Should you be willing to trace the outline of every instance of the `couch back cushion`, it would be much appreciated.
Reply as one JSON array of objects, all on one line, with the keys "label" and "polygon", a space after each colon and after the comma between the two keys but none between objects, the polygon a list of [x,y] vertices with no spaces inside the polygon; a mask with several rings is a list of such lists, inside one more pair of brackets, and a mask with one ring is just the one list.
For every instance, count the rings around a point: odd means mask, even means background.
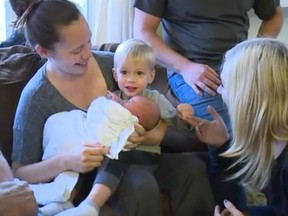
[{"label": "couch back cushion", "polygon": [[31,48],[19,45],[0,49],[0,147],[4,155],[10,164],[11,160],[11,155],[13,139],[13,125],[15,113],[18,102],[22,89],[37,70],[44,62],[36,52],[31,49]]}]

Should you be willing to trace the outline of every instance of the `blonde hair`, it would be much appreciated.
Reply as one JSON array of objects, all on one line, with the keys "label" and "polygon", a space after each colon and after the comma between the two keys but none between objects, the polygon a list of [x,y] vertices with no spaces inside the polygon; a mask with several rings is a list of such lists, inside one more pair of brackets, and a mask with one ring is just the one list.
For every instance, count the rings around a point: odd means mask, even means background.
[{"label": "blonde hair", "polygon": [[244,41],[236,46],[226,53],[221,75],[223,84],[226,90],[226,101],[231,121],[233,137],[230,148],[222,155],[228,157],[237,157],[236,165],[241,169],[231,177],[233,178],[240,178],[243,185],[254,190],[259,190],[266,186],[270,177],[274,158],[274,143],[276,140],[283,141],[288,141],[288,45],[274,39],[263,38]]},{"label": "blonde hair", "polygon": [[124,59],[129,58],[127,57],[132,58],[136,60],[144,60],[153,71],[155,64],[156,61],[154,53],[152,48],[144,42],[140,40],[136,39],[129,39],[129,40],[122,42],[117,48],[115,52],[114,59],[114,68],[117,68],[118,64]]}]

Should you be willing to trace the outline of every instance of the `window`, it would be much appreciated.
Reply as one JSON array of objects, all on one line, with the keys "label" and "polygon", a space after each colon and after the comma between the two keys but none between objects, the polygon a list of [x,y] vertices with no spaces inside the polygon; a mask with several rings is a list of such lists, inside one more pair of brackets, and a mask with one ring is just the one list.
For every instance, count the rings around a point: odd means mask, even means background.
[{"label": "window", "polygon": [[8,0],[0,0],[0,41],[1,41],[5,40],[6,36],[11,34],[12,30],[12,28],[11,23],[14,18],[15,20],[15,15],[14,15]]},{"label": "window", "polygon": [[1,42],[5,37],[6,35],[5,20],[5,13],[4,4],[4,0],[0,0],[0,12],[1,16],[0,21],[0,38]]},{"label": "window", "polygon": [[88,11],[87,7],[88,9],[88,0],[69,0],[72,2],[76,4],[83,15],[87,18]]},{"label": "window", "polygon": [[[133,17],[132,0],[69,0],[77,5],[79,9],[88,22],[92,32],[92,45],[101,45],[102,43],[115,42],[121,42],[132,37],[132,21]],[[12,28],[11,23],[16,17],[10,5],[9,0],[0,0],[0,41],[5,40],[12,32]]]},{"label": "window", "polygon": [[[16,15],[14,13],[10,5],[9,0],[0,0],[0,41],[4,41],[12,32],[13,29],[12,28],[11,24],[14,19],[16,19]],[[73,2],[77,5],[82,14],[87,18],[88,11],[87,8],[87,4],[88,0],[70,0]]]}]

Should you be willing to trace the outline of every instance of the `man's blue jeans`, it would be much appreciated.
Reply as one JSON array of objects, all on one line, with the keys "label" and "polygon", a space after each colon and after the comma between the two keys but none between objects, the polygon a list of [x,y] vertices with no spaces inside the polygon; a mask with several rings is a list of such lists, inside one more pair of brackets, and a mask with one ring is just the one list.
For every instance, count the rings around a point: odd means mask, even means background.
[{"label": "man's blue jeans", "polygon": [[207,112],[207,106],[210,105],[214,108],[223,119],[229,131],[231,127],[228,113],[226,106],[223,101],[221,95],[217,94],[216,96],[211,96],[205,92],[203,90],[203,96],[201,96],[195,93],[193,89],[186,83],[181,75],[177,73],[173,73],[169,78],[169,84],[172,90],[178,99],[181,103],[187,103],[191,105],[194,109],[195,111],[195,116],[205,119],[209,120],[213,120],[212,119],[211,115]]}]

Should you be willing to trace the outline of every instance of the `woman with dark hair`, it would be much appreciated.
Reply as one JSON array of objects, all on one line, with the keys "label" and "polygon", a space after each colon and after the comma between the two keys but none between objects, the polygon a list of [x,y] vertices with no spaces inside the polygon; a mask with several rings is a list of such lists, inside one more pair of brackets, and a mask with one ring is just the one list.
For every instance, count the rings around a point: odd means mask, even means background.
[{"label": "woman with dark hair", "polygon": [[[98,143],[86,143],[79,145],[68,151],[59,153],[46,160],[42,161],[43,149],[42,150],[43,128],[46,121],[51,115],[59,112],[79,109],[86,111],[91,102],[100,96],[105,96],[108,90],[113,90],[111,72],[107,68],[107,56],[102,56],[91,53],[91,32],[86,21],[74,4],[66,0],[44,0],[32,2],[18,22],[25,25],[25,31],[28,41],[41,57],[47,59],[46,63],[39,69],[23,90],[17,109],[14,124],[14,132],[12,160],[12,167],[16,176],[30,183],[50,182],[61,172],[70,170],[81,173],[77,190],[82,190],[81,185],[87,186],[85,179],[88,174],[97,171],[109,149]],[[145,170],[132,166],[128,168],[119,186],[111,198],[114,200],[121,214],[127,216],[157,216],[162,215],[160,191],[169,195],[174,216],[193,215],[209,216],[213,211],[213,202],[206,174],[205,164],[189,155],[175,154],[161,154],[159,161],[159,167],[153,175]],[[134,125],[137,135],[131,135],[125,147],[132,149],[140,143],[148,145],[159,145],[163,138],[167,128],[165,124],[160,121],[152,130],[147,131],[139,125]],[[96,204],[98,198],[92,188],[86,198],[76,207],[70,206],[70,209],[59,214],[72,216],[81,215],[98,215],[99,208]],[[60,211],[64,210],[59,201]]]}]

